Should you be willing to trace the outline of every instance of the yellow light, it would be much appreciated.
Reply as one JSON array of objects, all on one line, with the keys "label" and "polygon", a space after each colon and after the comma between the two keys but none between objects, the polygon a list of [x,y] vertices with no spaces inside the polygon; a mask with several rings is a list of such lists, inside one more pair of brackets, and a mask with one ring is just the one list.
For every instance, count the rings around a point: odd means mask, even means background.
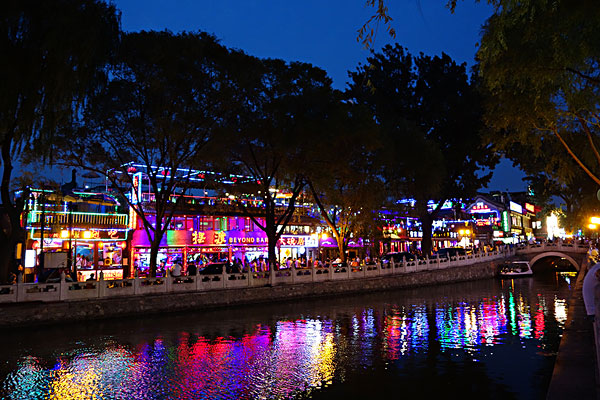
[{"label": "yellow light", "polygon": [[592,230],[597,229],[598,226],[595,224],[590,224],[589,223],[588,228]]},{"label": "yellow light", "polygon": [[600,224],[600,217],[592,217],[591,216],[590,221],[592,224],[596,224],[596,225]]},{"label": "yellow light", "polygon": [[324,240],[328,239],[328,237],[327,233],[323,233],[321,237],[322,237],[323,241]]},{"label": "yellow light", "polygon": [[61,233],[61,238],[68,238],[69,236],[69,232],[66,230],[62,230]]},{"label": "yellow light", "polygon": [[460,231],[459,229],[459,234],[462,235],[464,235],[465,231],[461,229]]},{"label": "yellow light", "polygon": [[465,234],[468,235],[470,234],[470,230],[468,228],[466,231],[465,229]]},{"label": "yellow light", "polygon": [[86,231],[83,232],[83,238],[86,239],[90,239],[91,237],[91,231],[86,230]]}]

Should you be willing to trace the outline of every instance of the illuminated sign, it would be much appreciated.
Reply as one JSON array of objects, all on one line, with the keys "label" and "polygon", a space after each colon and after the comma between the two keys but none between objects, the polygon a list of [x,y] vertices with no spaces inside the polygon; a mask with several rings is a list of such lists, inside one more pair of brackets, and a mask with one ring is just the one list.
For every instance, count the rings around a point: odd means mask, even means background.
[{"label": "illuminated sign", "polygon": [[293,236],[290,236],[286,237],[281,237],[279,240],[279,245],[282,246],[291,246],[289,247],[299,246],[304,247],[305,245],[305,238],[300,236],[298,237]]},{"label": "illuminated sign", "polygon": [[206,236],[204,232],[201,232],[195,231],[193,232],[192,233],[192,244],[194,245],[205,244],[206,242]]},{"label": "illuminated sign", "polygon": [[496,212],[496,210],[492,209],[486,204],[483,202],[477,202],[477,203],[473,205],[469,211],[471,213],[487,213]]},{"label": "illuminated sign", "polygon": [[502,214],[502,220],[501,224],[502,226],[502,230],[505,232],[509,232],[510,230],[510,224],[509,220],[508,211],[503,211]]},{"label": "illuminated sign", "polygon": [[488,219],[480,219],[482,220],[477,220],[476,223],[477,226],[489,226],[491,225],[491,221]]},{"label": "illuminated sign", "polygon": [[317,242],[316,238],[311,238],[311,236],[305,235],[282,235],[278,243],[279,246],[286,247],[317,247]]},{"label": "illuminated sign", "polygon": [[132,178],[132,187],[131,200],[132,204],[136,204],[141,201],[142,193],[142,174],[143,173],[139,172],[135,174],[134,174]]},{"label": "illuminated sign", "polygon": [[511,211],[522,214],[523,212],[522,206],[512,201],[509,202],[509,207]]},{"label": "illuminated sign", "polygon": [[535,213],[535,206],[529,203],[525,203],[525,209],[530,212],[533,213]]}]

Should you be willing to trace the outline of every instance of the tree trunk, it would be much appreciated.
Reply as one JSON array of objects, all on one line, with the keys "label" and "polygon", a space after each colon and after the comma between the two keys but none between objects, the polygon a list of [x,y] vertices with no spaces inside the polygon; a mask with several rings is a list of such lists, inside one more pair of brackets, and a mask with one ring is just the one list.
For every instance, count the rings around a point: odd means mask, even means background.
[{"label": "tree trunk", "polygon": [[422,226],[422,235],[423,233],[421,244],[421,249],[423,256],[427,256],[431,254],[432,246],[432,224],[433,220],[431,216],[428,212],[425,212],[424,215],[420,215],[421,222]]},{"label": "tree trunk", "polygon": [[265,219],[265,232],[267,236],[268,247],[268,251],[269,271],[276,271],[277,261],[277,256],[276,251],[277,241],[276,228],[274,218],[274,212],[268,212]]},{"label": "tree trunk", "polygon": [[342,264],[346,262],[346,244],[344,239],[340,233],[336,230],[334,230],[334,235],[336,239],[338,247],[339,257],[342,260]]},{"label": "tree trunk", "polygon": [[161,239],[162,239],[162,235],[160,235],[161,237],[157,239],[157,235],[155,231],[154,236],[154,237],[151,243],[150,260],[150,276],[152,277],[156,277],[157,267],[157,257],[160,246]]}]

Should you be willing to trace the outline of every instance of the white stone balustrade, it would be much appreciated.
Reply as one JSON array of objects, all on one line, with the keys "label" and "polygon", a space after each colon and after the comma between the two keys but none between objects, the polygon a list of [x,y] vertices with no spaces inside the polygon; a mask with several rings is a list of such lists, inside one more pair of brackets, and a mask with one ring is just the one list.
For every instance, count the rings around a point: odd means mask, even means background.
[{"label": "white stone balustrade", "polygon": [[517,248],[450,258],[433,258],[395,263],[392,259],[389,264],[371,264],[365,265],[322,268],[311,267],[276,271],[272,277],[271,272],[229,273],[225,271],[221,274],[154,278],[138,278],[76,282],[65,282],[64,277],[57,283],[19,283],[12,285],[0,285],[0,303],[40,301],[46,302],[55,301],[74,301],[88,299],[168,293],[197,292],[228,289],[232,290],[248,287],[262,287],[270,284],[277,285],[310,284],[314,282],[368,279],[382,276],[408,274],[424,271],[432,271],[500,259],[520,253],[550,251],[586,252],[588,248],[584,246],[551,244],[547,245],[522,246]]}]

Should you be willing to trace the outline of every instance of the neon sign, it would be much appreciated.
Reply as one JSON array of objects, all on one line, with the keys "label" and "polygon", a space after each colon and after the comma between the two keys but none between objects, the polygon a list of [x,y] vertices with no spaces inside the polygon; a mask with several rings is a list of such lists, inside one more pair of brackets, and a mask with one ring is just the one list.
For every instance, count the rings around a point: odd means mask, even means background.
[{"label": "neon sign", "polygon": [[192,234],[192,244],[196,245],[200,244],[204,244],[206,241],[206,236],[204,232],[194,231]]},{"label": "neon sign", "polygon": [[290,246],[292,247],[297,246],[304,247],[306,244],[305,237],[303,236],[290,236],[288,237],[281,237],[278,244],[281,246]]},{"label": "neon sign", "polygon": [[502,214],[502,229],[504,232],[508,232],[510,231],[510,227],[508,213],[507,211],[503,211]]},{"label": "neon sign", "polygon": [[522,214],[523,213],[523,209],[522,206],[512,201],[509,202],[509,207],[511,211]]},{"label": "neon sign", "polygon": [[136,204],[141,201],[142,193],[142,174],[143,173],[139,172],[135,174],[134,173],[132,180],[132,189],[131,200],[132,204]]},{"label": "neon sign", "polygon": [[496,211],[491,209],[488,205],[482,202],[478,202],[470,208],[470,213],[490,213]]},{"label": "neon sign", "polygon": [[529,203],[525,203],[525,209],[530,212],[533,213],[535,213],[535,206]]}]

